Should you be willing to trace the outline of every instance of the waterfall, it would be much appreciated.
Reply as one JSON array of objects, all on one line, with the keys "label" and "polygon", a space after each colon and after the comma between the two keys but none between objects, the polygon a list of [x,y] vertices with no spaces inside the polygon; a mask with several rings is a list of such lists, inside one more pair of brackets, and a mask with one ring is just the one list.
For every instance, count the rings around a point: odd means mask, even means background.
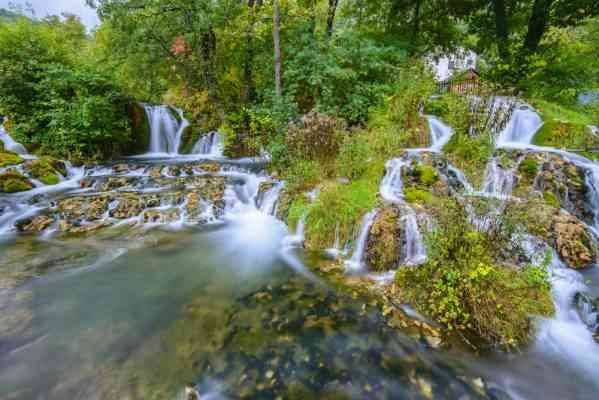
[{"label": "waterfall", "polygon": [[519,105],[513,112],[512,116],[505,129],[500,134],[497,140],[497,148],[511,143],[522,144],[530,144],[535,134],[543,124],[543,123],[539,115],[530,106],[524,105]]},{"label": "waterfall", "polygon": [[405,226],[404,233],[405,237],[404,260],[405,264],[410,265],[415,265],[422,264],[426,259],[426,250],[424,245],[422,236],[419,230],[416,214],[411,209],[403,218],[405,221]]},{"label": "waterfall", "polygon": [[223,153],[223,147],[224,147],[222,138],[219,132],[215,131],[206,134],[199,139],[194,146],[192,152],[194,154],[201,154],[210,156],[215,157],[222,157]]},{"label": "waterfall", "polygon": [[377,210],[373,210],[364,216],[362,222],[359,235],[357,239],[355,248],[351,258],[345,262],[346,270],[350,272],[359,272],[363,271],[364,267],[363,259],[370,228],[377,214]]},{"label": "waterfall", "polygon": [[460,184],[463,188],[466,193],[471,193],[475,191],[473,187],[464,174],[461,170],[450,164],[447,164],[447,170],[448,174]]},{"label": "waterfall", "polygon": [[599,236],[599,166],[593,163],[587,164],[587,168],[585,176],[585,182],[587,189],[587,200],[588,208],[593,215],[592,228],[595,234],[595,235]]},{"label": "waterfall", "polygon": [[482,192],[491,196],[500,198],[504,198],[511,195],[515,179],[515,172],[516,167],[509,169],[504,169],[499,165],[499,161],[497,157],[493,157],[487,165],[484,179]]},{"label": "waterfall", "polygon": [[402,168],[408,164],[406,160],[397,158],[387,161],[386,166],[386,173],[380,185],[380,193],[382,198],[387,201],[393,203],[403,203],[403,193]]},{"label": "waterfall", "polygon": [[449,140],[453,133],[453,129],[439,120],[439,119],[433,116],[427,116],[427,120],[429,125],[431,141],[431,144],[428,149],[434,152],[440,152],[445,145]]},{"label": "waterfall", "polygon": [[27,151],[23,145],[15,141],[4,129],[0,123],[0,139],[4,144],[4,148],[9,151],[11,151],[20,155],[28,155]]},{"label": "waterfall", "polygon": [[189,122],[184,118],[182,110],[178,109],[176,110],[179,116],[181,123],[172,115],[171,108],[165,105],[145,105],[144,107],[147,115],[150,127],[150,144],[149,153],[160,154],[169,154],[174,155],[178,154],[182,134],[185,129],[189,126]]},{"label": "waterfall", "polygon": [[579,292],[586,292],[587,288],[580,273],[565,266],[554,251],[551,265],[549,270],[551,277],[552,291],[556,312],[555,316],[542,322],[535,345],[538,350],[553,357],[561,362],[571,363],[571,368],[581,369],[587,373],[594,373],[595,366],[599,364],[599,345],[593,338],[592,334],[572,306],[575,294]]},{"label": "waterfall", "polygon": [[276,183],[273,187],[263,194],[259,202],[259,209],[263,212],[270,215],[275,215],[276,207],[280,193],[283,187],[283,183]]}]

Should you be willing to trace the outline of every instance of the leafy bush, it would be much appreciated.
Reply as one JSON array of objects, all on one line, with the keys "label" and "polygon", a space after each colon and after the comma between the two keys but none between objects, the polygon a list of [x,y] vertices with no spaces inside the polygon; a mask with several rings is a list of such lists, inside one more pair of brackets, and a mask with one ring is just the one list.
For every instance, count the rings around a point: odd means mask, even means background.
[{"label": "leafy bush", "polygon": [[396,275],[396,283],[400,286],[402,299],[411,303],[422,312],[427,314],[451,331],[486,344],[512,347],[524,343],[528,338],[532,327],[530,315],[550,315],[554,310],[544,266],[528,267],[521,271],[499,266],[493,256],[497,252],[492,248],[497,245],[490,235],[476,231],[469,223],[464,208],[454,201],[449,201],[440,214],[437,227],[427,237],[428,261],[419,267],[400,269]]},{"label": "leafy bush", "polygon": [[313,112],[301,117],[300,122],[290,124],[286,138],[286,143],[291,157],[316,161],[323,163],[329,162],[335,159],[342,141],[342,131],[345,127],[344,122],[336,118]]},{"label": "leafy bush", "polygon": [[97,72],[87,67],[75,57],[85,45],[85,30],[78,20],[68,19],[63,22],[52,20],[41,23],[21,18],[12,23],[0,24],[0,114],[6,115],[12,122],[11,132],[20,141],[31,147],[41,147],[41,151],[59,156],[82,157],[110,157],[127,145],[129,136],[126,108],[127,100],[113,83],[113,78]]}]

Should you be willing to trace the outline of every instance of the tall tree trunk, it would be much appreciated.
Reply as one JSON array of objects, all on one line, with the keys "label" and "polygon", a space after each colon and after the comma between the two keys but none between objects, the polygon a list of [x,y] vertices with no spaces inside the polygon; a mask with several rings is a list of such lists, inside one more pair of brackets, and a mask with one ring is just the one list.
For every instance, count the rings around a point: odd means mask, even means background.
[{"label": "tall tree trunk", "polygon": [[493,0],[493,4],[495,17],[495,24],[496,34],[498,41],[498,48],[499,52],[502,57],[507,57],[507,41],[509,37],[506,11],[505,0]]},{"label": "tall tree trunk", "polygon": [[257,1],[253,0],[248,0],[248,9],[249,19],[245,34],[246,47],[244,56],[243,75],[243,83],[244,81],[242,97],[243,102],[247,104],[252,103],[256,97],[256,92],[253,77],[254,45],[253,47],[254,30],[256,19],[256,8],[261,6],[261,0]]},{"label": "tall tree trunk", "polygon": [[387,25],[386,29],[388,33],[392,32],[396,29],[397,25],[396,21],[399,16],[401,8],[402,7],[401,0],[392,0],[390,8],[387,17]]},{"label": "tall tree trunk", "polygon": [[216,98],[215,87],[216,87],[214,65],[214,61],[216,49],[216,35],[211,26],[209,29],[201,34],[200,56],[202,61],[202,70],[203,80],[210,96],[214,99]]},{"label": "tall tree trunk", "polygon": [[278,0],[273,0],[273,32],[274,54],[274,63],[275,85],[275,92],[277,97],[280,98],[282,95],[281,56],[280,39],[280,13],[279,4]]},{"label": "tall tree trunk", "polygon": [[414,16],[412,28],[412,36],[414,40],[415,41],[416,41],[420,28],[420,16],[422,1],[420,0],[416,0],[415,3]]},{"label": "tall tree trunk", "polygon": [[328,39],[332,36],[334,24],[335,17],[338,4],[338,0],[329,0],[328,4],[329,4],[328,8],[327,17],[327,29],[326,31]]},{"label": "tall tree trunk", "polygon": [[535,52],[537,49],[541,39],[547,28],[549,18],[550,10],[554,0],[534,0],[531,16],[529,20],[528,29],[524,44],[525,49],[531,52]]}]

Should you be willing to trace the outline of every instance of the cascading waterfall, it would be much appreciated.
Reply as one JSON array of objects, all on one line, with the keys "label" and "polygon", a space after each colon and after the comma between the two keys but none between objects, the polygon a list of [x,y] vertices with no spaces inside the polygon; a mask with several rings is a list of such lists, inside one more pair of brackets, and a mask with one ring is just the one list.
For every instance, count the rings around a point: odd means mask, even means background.
[{"label": "cascading waterfall", "polygon": [[29,155],[27,151],[24,146],[20,143],[15,141],[4,129],[0,123],[0,141],[2,141],[6,150],[11,151],[20,155],[25,156]]},{"label": "cascading waterfall", "polygon": [[349,272],[361,272],[364,270],[364,266],[363,259],[369,232],[373,222],[377,214],[377,210],[373,210],[365,215],[363,218],[359,234],[356,243],[354,251],[351,258],[345,262],[346,270]]},{"label": "cascading waterfall", "polygon": [[427,116],[427,120],[429,125],[431,145],[429,146],[428,150],[435,152],[440,152],[445,145],[450,139],[453,133],[454,132],[452,128],[445,124],[437,118],[433,116]]},{"label": "cascading waterfall", "polygon": [[540,351],[553,357],[561,362],[571,363],[571,368],[577,368],[593,375],[595,366],[599,364],[599,346],[578,314],[573,308],[574,295],[579,292],[586,292],[587,288],[580,273],[565,266],[560,260],[554,251],[550,268],[552,290],[556,312],[554,317],[543,321],[540,327],[535,346]]},{"label": "cascading waterfall", "polygon": [[162,154],[177,155],[179,148],[183,131],[189,126],[189,122],[184,118],[182,110],[176,109],[181,122],[172,115],[171,107],[164,105],[145,105],[144,108],[148,117],[150,128],[150,144],[149,153],[154,154]]},{"label": "cascading waterfall", "polygon": [[392,159],[386,162],[386,173],[381,182],[380,187],[380,193],[382,198],[386,201],[393,203],[403,203],[403,191],[402,168],[408,164],[408,163],[405,159],[397,158],[396,159]]},{"label": "cascading waterfall", "polygon": [[405,222],[405,238],[404,259],[407,264],[417,265],[425,261],[426,257],[426,251],[418,225],[415,211],[404,201],[402,173],[403,167],[409,164],[409,160],[402,158],[389,160],[386,164],[386,173],[380,185],[380,193],[382,198],[389,203],[400,205],[405,212],[405,216],[403,218]]},{"label": "cascading waterfall", "polygon": [[209,156],[214,157],[222,157],[223,153],[224,146],[222,138],[219,132],[214,131],[206,134],[199,139],[194,146],[192,150],[192,154],[200,154]]},{"label": "cascading waterfall", "polygon": [[408,265],[418,265],[423,263],[426,259],[426,251],[418,225],[416,214],[412,211],[407,213],[403,218],[405,222],[404,234],[406,243],[404,251],[404,262]]},{"label": "cascading waterfall", "polygon": [[543,123],[538,113],[529,106],[523,104],[516,107],[508,124],[504,130],[500,134],[496,142],[496,147],[503,147],[512,143],[521,144],[530,144],[535,134],[541,127]]},{"label": "cascading waterfall", "polygon": [[493,157],[488,163],[485,171],[485,175],[483,183],[482,193],[497,198],[504,198],[511,195],[515,180],[515,174],[518,164],[517,162],[514,168],[502,168],[500,165],[500,161],[497,157]]}]

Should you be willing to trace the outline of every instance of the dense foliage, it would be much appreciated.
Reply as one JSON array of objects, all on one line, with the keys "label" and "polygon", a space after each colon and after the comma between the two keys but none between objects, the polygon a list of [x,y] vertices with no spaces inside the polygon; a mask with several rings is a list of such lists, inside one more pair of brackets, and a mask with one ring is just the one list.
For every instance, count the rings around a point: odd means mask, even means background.
[{"label": "dense foliage", "polygon": [[57,18],[49,18],[40,22],[18,17],[13,23],[0,24],[0,114],[9,118],[9,128],[16,138],[32,148],[38,148],[41,152],[71,158],[98,156],[102,157],[111,156],[128,142],[127,100],[123,93],[112,81],[110,76],[89,66],[81,53],[88,44],[84,26],[75,17],[69,17],[61,21]]}]

